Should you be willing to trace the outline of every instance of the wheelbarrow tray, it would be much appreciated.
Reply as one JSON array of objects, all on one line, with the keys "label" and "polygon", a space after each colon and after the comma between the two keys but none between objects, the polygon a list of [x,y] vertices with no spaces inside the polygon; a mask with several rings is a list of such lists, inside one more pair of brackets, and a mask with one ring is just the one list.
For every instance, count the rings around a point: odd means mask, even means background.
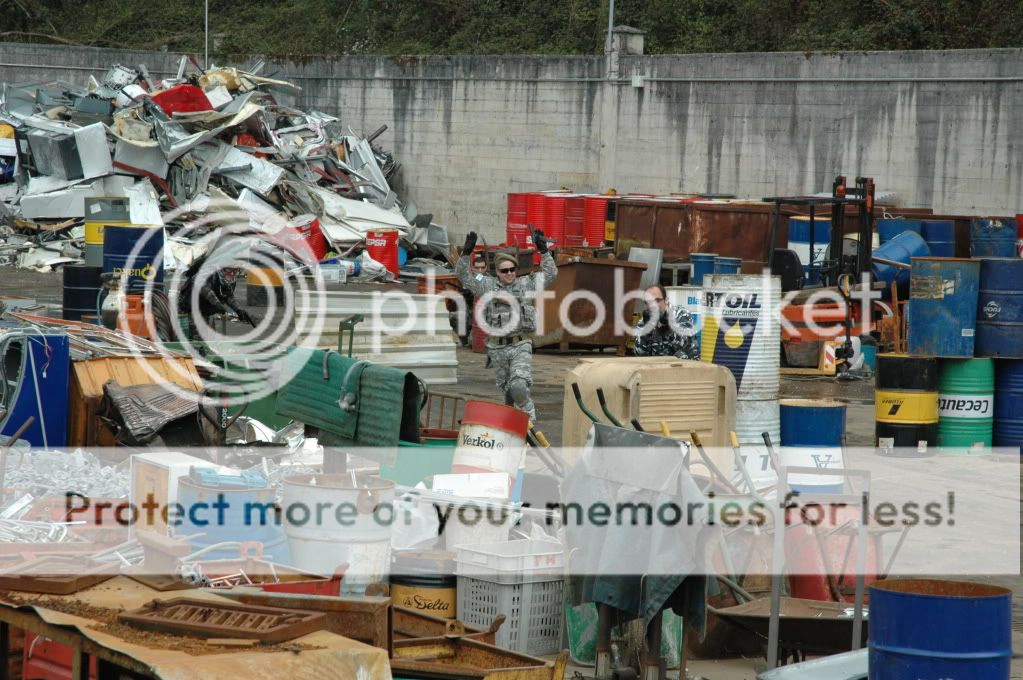
[{"label": "wheelbarrow tray", "polygon": [[[797,598],[783,597],[781,601],[781,614],[779,620],[779,646],[786,649],[794,649],[813,654],[833,654],[852,650],[853,616],[844,613],[852,607],[847,603],[837,603]],[[738,605],[719,609],[708,607],[709,611],[723,620],[767,643],[771,608],[769,598],[755,600]],[[867,645],[868,622],[864,618],[861,634],[861,645]]]}]

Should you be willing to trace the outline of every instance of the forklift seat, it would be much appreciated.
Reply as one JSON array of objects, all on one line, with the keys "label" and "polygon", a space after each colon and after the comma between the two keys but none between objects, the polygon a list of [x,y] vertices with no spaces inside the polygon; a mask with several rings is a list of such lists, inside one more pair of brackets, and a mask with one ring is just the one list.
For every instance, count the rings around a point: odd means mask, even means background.
[{"label": "forklift seat", "polygon": [[771,274],[781,276],[781,287],[782,293],[802,289],[804,282],[804,273],[802,264],[797,253],[793,250],[777,248],[773,252],[771,263]]}]

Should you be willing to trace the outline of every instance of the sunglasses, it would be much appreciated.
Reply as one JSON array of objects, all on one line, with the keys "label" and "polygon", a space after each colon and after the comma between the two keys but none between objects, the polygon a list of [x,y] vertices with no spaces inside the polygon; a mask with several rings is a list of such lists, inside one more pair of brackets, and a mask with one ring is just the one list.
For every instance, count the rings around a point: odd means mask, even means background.
[{"label": "sunglasses", "polygon": [[664,301],[665,299],[661,297],[656,298],[648,299],[648,302],[658,304]]},{"label": "sunglasses", "polygon": [[497,269],[498,273],[502,273],[503,274],[515,272],[518,268],[513,266],[514,267],[508,267]]}]

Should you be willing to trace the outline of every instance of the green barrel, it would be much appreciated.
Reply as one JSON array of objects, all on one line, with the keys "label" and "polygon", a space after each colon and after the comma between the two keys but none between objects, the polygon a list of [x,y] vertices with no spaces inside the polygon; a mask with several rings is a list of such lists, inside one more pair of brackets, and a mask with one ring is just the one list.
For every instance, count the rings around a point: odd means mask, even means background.
[{"label": "green barrel", "polygon": [[[938,441],[939,447],[955,449],[971,449],[979,453],[992,445],[992,433],[994,418],[994,380],[995,372],[993,360],[988,358],[942,360],[939,375],[939,418]],[[942,453],[957,453],[953,450]]]}]

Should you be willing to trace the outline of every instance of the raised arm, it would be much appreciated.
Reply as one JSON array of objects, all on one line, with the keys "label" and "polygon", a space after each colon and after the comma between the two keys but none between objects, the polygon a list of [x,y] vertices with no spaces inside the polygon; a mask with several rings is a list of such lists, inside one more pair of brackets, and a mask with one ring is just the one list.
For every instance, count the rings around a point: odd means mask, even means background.
[{"label": "raised arm", "polygon": [[557,278],[557,266],[552,255],[548,249],[548,243],[544,236],[542,231],[538,229],[534,229],[532,234],[533,242],[539,253],[541,253],[540,270],[536,285],[540,288],[545,288],[552,284]]},{"label": "raised arm", "polygon": [[477,240],[476,232],[469,232],[462,250],[462,254],[456,262],[455,273],[462,285],[478,298],[494,288],[494,279],[487,275],[474,273],[471,269],[470,259]]}]

